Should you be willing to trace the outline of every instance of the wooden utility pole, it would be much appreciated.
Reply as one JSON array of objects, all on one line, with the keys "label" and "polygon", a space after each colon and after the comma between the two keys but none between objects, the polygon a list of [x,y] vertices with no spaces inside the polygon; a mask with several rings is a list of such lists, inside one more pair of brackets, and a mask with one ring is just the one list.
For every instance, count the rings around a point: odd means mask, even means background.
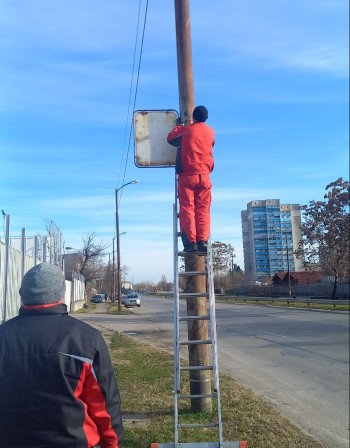
[{"label": "wooden utility pole", "polygon": [[[194,107],[194,96],[191,40],[190,23],[189,0],[174,0],[175,4],[176,33],[177,51],[178,79],[180,113],[181,121],[189,125],[192,121],[192,114]],[[211,394],[211,376],[210,371],[190,371],[190,395],[196,395]],[[209,365],[209,354],[210,346],[206,344],[189,346],[189,365],[197,366],[200,365]],[[204,340],[208,339],[208,323],[204,320],[197,320],[188,323],[188,336],[189,340]],[[206,297],[191,297],[187,299],[187,315],[207,315],[207,309]],[[186,282],[185,292],[192,293],[206,293],[206,280],[204,276],[200,275],[189,276]],[[187,254],[185,260],[185,271],[190,272],[201,272],[205,271],[205,257],[192,254]],[[191,398],[191,410],[195,412],[211,410],[212,406],[212,402],[211,398]]]},{"label": "wooden utility pole", "polygon": [[115,302],[115,294],[116,290],[115,283],[115,238],[116,238],[115,236],[112,240],[113,246],[113,252],[112,265],[113,263],[112,272],[112,292],[111,301],[114,302]]}]

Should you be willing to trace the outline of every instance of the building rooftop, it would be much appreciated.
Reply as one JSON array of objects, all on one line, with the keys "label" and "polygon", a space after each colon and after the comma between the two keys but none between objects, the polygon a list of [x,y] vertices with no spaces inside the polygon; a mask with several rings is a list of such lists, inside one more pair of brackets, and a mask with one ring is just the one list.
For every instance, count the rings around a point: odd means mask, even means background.
[{"label": "building rooftop", "polygon": [[[302,284],[310,283],[308,284],[320,283],[322,278],[326,276],[325,272],[321,271],[295,271],[290,273],[290,278],[293,283],[304,283]],[[283,283],[288,282],[288,272],[279,272],[274,275],[272,279],[273,283]]]}]

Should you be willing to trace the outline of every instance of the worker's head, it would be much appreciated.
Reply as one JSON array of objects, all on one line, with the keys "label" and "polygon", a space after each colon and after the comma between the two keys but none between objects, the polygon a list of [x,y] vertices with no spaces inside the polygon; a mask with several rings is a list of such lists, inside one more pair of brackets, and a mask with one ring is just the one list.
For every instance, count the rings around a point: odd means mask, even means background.
[{"label": "worker's head", "polygon": [[19,291],[23,305],[26,306],[31,306],[52,305],[60,302],[64,299],[65,291],[65,278],[63,272],[55,265],[44,262],[33,267],[23,276],[21,287]]},{"label": "worker's head", "polygon": [[208,111],[206,107],[202,105],[201,106],[197,106],[193,111],[193,119],[198,122],[204,122],[207,120],[208,116]]}]

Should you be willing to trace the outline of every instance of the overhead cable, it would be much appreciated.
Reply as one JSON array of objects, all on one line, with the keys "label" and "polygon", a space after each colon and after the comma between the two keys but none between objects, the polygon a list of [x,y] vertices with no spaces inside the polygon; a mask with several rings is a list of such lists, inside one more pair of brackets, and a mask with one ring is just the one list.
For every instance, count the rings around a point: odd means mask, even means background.
[{"label": "overhead cable", "polygon": [[[124,170],[123,180],[123,184],[125,182],[125,178],[128,160],[130,151],[131,139],[133,125],[132,122],[133,114],[134,114],[137,97],[140,73],[142,56],[145,32],[147,19],[148,5],[148,0],[147,0],[145,9],[143,27],[141,43],[139,56],[138,67],[134,97],[133,108],[133,113],[131,117],[130,129],[129,134],[128,148],[126,158]],[[121,190],[121,194],[120,197],[122,195],[122,191]]]}]

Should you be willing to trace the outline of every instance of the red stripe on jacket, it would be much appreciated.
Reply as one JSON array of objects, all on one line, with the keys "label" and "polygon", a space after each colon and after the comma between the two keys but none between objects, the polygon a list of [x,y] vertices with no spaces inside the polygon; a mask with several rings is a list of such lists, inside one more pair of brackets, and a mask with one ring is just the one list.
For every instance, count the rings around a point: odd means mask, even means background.
[{"label": "red stripe on jacket", "polygon": [[[77,399],[81,401],[84,407],[85,413],[83,428],[87,438],[89,448],[91,448],[100,442],[101,448],[118,448],[118,437],[112,426],[111,418],[106,408],[105,398],[92,371],[92,366],[84,362],[83,367],[74,395]],[[100,434],[103,434],[102,438],[100,440]]]},{"label": "red stripe on jacket", "polygon": [[59,301],[52,303],[43,304],[37,305],[26,305],[22,304],[21,306],[23,309],[30,310],[37,310],[49,308],[56,306],[60,304],[64,303],[64,299],[60,299]]}]

